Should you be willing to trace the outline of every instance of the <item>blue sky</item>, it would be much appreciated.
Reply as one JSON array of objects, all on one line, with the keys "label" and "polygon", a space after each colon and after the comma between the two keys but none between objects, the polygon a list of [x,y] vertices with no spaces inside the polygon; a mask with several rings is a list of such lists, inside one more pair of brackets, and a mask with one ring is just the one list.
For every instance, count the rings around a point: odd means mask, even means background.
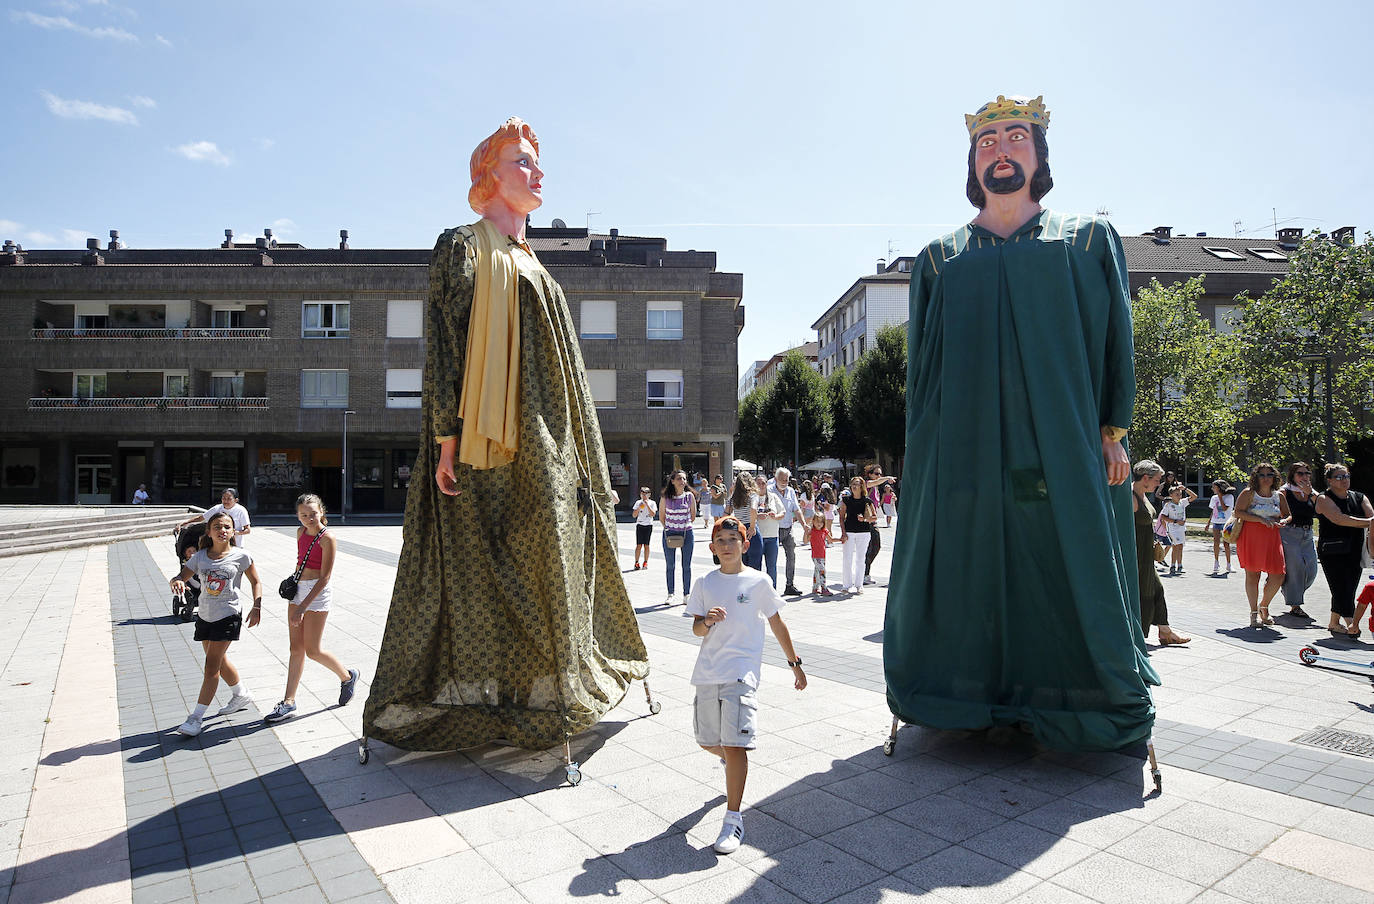
[{"label": "blue sky", "polygon": [[534,222],[560,217],[570,224],[667,237],[672,249],[716,250],[720,269],[743,272],[748,323],[740,339],[740,365],[814,336],[809,323],[892,247],[907,255],[972,215],[963,193],[967,139],[962,116],[999,93],[1043,94],[1053,117],[1048,137],[1057,184],[1045,204],[1075,213],[1107,208],[1122,233],[1168,225],[1189,233],[1272,235],[1272,220],[1305,228],[1374,227],[1366,70],[1374,16],[1365,2],[1209,4],[955,4],[631,2],[499,4],[446,2],[223,4],[88,0],[10,0],[0,15],[0,121],[5,135],[0,234],[32,248],[77,247],[115,227],[132,247],[213,247],[228,227],[244,238],[271,226],[280,239],[330,247],[347,227],[354,247],[429,247],[440,229],[474,219],[465,202],[471,148],[510,114],[530,121],[542,139],[545,201]]}]

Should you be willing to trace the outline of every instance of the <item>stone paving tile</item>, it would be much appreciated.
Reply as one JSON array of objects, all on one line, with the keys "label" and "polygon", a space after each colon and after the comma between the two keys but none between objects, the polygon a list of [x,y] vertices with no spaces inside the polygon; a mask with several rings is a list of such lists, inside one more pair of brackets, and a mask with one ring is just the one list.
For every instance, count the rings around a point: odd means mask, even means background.
[{"label": "stone paving tile", "polygon": [[1192,899],[1202,892],[1202,886],[1150,867],[1138,864],[1110,853],[1099,852],[1057,874],[1052,880],[1054,884],[1063,886],[1105,904],[1138,904],[1144,891],[1148,888],[1149,900],[1154,904],[1181,904]]},{"label": "stone paving tile", "polygon": [[915,886],[930,890],[943,899],[959,904],[981,902],[992,904],[1006,901],[1026,891],[1038,881],[1030,875],[1018,871],[1016,867],[1001,863],[958,845],[952,845],[894,874]]},{"label": "stone paving tile", "polygon": [[1261,859],[1253,859],[1214,885],[1215,890],[1252,904],[1267,904],[1271,902],[1301,902],[1305,904],[1348,904],[1359,899],[1360,892],[1350,887],[1310,873]]}]

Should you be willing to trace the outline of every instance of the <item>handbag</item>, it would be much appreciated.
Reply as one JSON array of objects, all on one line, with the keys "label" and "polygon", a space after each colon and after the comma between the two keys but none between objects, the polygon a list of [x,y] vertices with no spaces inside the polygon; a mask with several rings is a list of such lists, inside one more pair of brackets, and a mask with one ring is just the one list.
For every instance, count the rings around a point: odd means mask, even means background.
[{"label": "handbag", "polygon": [[283,579],[278,588],[279,596],[288,601],[293,601],[298,591],[299,579],[312,552],[325,530],[321,529],[312,541],[294,573],[291,577]]},{"label": "handbag", "polygon": [[1227,521],[1222,531],[1222,540],[1227,543],[1231,544],[1235,544],[1238,540],[1245,522],[1239,519],[1233,514]]},{"label": "handbag", "polygon": [[665,544],[668,548],[675,549],[683,547],[685,540],[685,531],[667,531],[665,534]]},{"label": "handbag", "polygon": [[1157,563],[1162,563],[1166,560],[1167,554],[1165,546],[1159,541],[1155,539],[1153,547],[1154,558]]}]

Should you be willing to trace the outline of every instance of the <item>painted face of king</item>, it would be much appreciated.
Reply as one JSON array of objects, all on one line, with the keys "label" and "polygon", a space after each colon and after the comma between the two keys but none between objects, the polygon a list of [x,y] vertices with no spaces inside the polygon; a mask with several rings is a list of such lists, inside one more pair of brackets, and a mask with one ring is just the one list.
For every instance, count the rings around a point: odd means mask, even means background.
[{"label": "painted face of king", "polygon": [[1029,125],[1021,122],[990,123],[980,129],[974,137],[974,170],[983,189],[987,194],[1010,195],[1027,189],[1028,182],[1037,165],[1036,154]]}]

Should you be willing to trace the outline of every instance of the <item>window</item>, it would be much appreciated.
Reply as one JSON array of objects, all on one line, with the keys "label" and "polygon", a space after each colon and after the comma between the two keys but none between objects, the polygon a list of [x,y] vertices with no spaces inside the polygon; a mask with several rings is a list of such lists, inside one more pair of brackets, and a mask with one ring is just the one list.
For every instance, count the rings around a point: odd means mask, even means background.
[{"label": "window", "polygon": [[858,339],[858,355],[861,356],[865,353],[866,345],[866,337],[861,335]]},{"label": "window", "polygon": [[1240,305],[1231,305],[1217,304],[1214,311],[1214,327],[1218,333],[1233,333],[1236,325],[1235,321],[1240,315]]},{"label": "window", "polygon": [[242,450],[237,448],[215,448],[210,450],[211,468],[211,487],[241,486],[240,474],[241,470],[240,465]]},{"label": "window", "polygon": [[1285,262],[1289,259],[1285,253],[1277,249],[1261,248],[1248,248],[1247,250],[1252,254],[1264,260],[1278,262]]},{"label": "window", "polygon": [[423,333],[423,313],[422,302],[418,300],[389,300],[387,304],[387,338],[406,338],[421,337]]},{"label": "window", "polygon": [[212,310],[212,327],[217,329],[234,328],[242,328],[244,324],[243,320],[244,312],[242,308],[233,308],[217,307]]},{"label": "window", "polygon": [[1221,260],[1234,261],[1244,260],[1244,255],[1228,248],[1212,246],[1204,246],[1204,251]]},{"label": "window", "polygon": [[107,394],[107,374],[103,373],[78,373],[74,375],[74,387],[73,396],[77,398],[104,398]]},{"label": "window", "polygon": [[189,378],[187,374],[177,374],[169,373],[164,375],[164,396],[168,398],[183,398],[189,396]]},{"label": "window", "polygon": [[102,314],[78,314],[75,319],[75,326],[78,334],[88,330],[107,329],[109,326],[109,316]]},{"label": "window", "polygon": [[616,301],[590,300],[581,302],[581,317],[580,336],[584,339],[613,339],[617,338],[616,317]]},{"label": "window", "polygon": [[649,370],[647,374],[647,389],[646,396],[648,408],[683,408],[683,378],[681,370]]},{"label": "window", "polygon": [[346,408],[348,403],[348,370],[302,370],[301,408],[326,407]]},{"label": "window", "polygon": [[386,408],[421,408],[422,369],[388,369],[386,373]]},{"label": "window", "polygon": [[590,369],[586,372],[589,386],[594,400],[595,407],[599,409],[614,409],[616,405],[616,371],[608,369]]},{"label": "window", "polygon": [[307,338],[347,338],[349,334],[349,310],[350,306],[348,302],[303,302],[302,337]]},{"label": "window", "polygon": [[166,458],[166,479],[165,484],[167,488],[198,488],[202,486],[201,460],[202,450],[186,448],[167,448],[165,452]]},{"label": "window", "polygon": [[392,453],[392,473],[391,484],[393,489],[407,489],[412,473],[416,453],[412,450],[394,449]]},{"label": "window", "polygon": [[242,372],[229,372],[211,372],[211,384],[212,396],[216,398],[242,398],[244,393],[244,378]]},{"label": "window", "polygon": [[674,302],[649,302],[646,315],[647,325],[646,337],[650,339],[679,340],[683,338],[683,326],[682,305],[680,301]]}]

